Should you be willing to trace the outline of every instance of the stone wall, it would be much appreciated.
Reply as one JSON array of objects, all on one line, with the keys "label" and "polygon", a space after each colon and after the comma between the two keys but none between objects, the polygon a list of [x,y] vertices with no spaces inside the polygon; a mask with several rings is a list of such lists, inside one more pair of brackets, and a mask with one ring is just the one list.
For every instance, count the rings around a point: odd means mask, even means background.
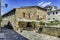
[{"label": "stone wall", "polygon": [[46,21],[46,16],[47,12],[40,9],[37,10],[37,15],[39,15],[39,18],[43,18],[39,20],[44,21]]},{"label": "stone wall", "polygon": [[[7,17],[5,14],[6,17],[2,18],[3,19],[1,23],[2,27],[3,27],[9,23],[7,22],[10,22],[14,29],[20,28],[19,27],[18,23],[21,22],[16,19],[19,18],[19,20],[22,19],[33,20],[37,20],[37,15],[40,15],[38,16],[43,18],[44,21],[45,19],[45,17],[47,12],[46,12],[43,10],[39,8],[39,10],[37,7],[33,7],[31,8],[18,8],[14,9],[17,11],[12,11],[8,12],[8,13]],[[23,17],[23,13],[25,13],[25,17]],[[30,13],[30,17],[29,19],[29,15]],[[36,25],[40,25],[38,24],[40,23],[36,24]],[[10,15],[11,13],[12,15]],[[15,14],[13,14],[13,13],[14,13]],[[40,21],[40,20],[39,19],[39,21]]]},{"label": "stone wall", "polygon": [[[16,17],[20,19],[26,19],[35,20],[36,18],[36,12],[37,14],[36,8],[26,8],[22,9],[23,8],[19,9],[16,9],[16,14],[17,12],[16,16],[17,15]],[[23,17],[23,13],[25,13],[25,17]],[[28,13],[29,15],[30,13],[30,19],[29,17]]]},{"label": "stone wall", "polygon": [[[7,26],[10,21],[11,26],[15,29],[15,14],[12,14],[12,15],[2,18],[1,26],[3,27]],[[12,12],[10,13],[15,13],[13,12]]]},{"label": "stone wall", "polygon": [[[43,21],[45,21],[45,19],[47,12],[41,9],[36,8],[38,7],[34,7],[32,8],[20,8],[16,9],[16,18],[20,19],[19,20],[23,19],[30,20],[37,20],[37,15],[39,15],[39,18],[43,18],[42,22]],[[16,25],[18,26],[15,27],[19,28],[19,27],[18,23],[21,21],[16,21]],[[25,17],[23,17],[23,13],[25,13]],[[37,26],[39,26],[39,23],[36,23]],[[29,17],[28,13],[29,15],[30,13],[30,19]],[[39,19],[38,21],[40,21]],[[24,22],[23,20],[22,22]]]},{"label": "stone wall", "polygon": [[43,29],[41,33],[50,35],[55,36],[60,36],[60,28],[54,27],[43,27]]},{"label": "stone wall", "polygon": [[[43,18],[45,20],[47,12],[41,9],[36,8],[32,7],[34,8],[24,8],[16,9],[16,17],[20,19],[28,19],[33,20],[37,20],[37,15],[39,15],[39,18]],[[25,17],[23,17],[23,13],[25,13]],[[30,19],[29,17],[28,13],[29,15],[30,13]]]}]

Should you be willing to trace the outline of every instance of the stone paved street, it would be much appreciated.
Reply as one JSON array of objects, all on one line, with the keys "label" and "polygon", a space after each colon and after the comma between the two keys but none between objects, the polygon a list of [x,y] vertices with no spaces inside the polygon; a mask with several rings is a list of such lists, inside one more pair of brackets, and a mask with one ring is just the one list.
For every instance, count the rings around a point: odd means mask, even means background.
[{"label": "stone paved street", "polygon": [[[6,28],[2,28],[2,31],[6,37],[6,39],[4,40],[28,40],[28,39],[19,34],[13,30],[8,29]],[[3,40],[2,38],[1,40]]]},{"label": "stone paved street", "polygon": [[21,33],[19,33],[30,40],[60,40],[60,38],[59,38],[52,36],[47,35],[43,34],[40,34],[33,31],[24,31]]},{"label": "stone paved street", "polygon": [[[24,31],[19,34],[13,30],[5,28],[2,28],[2,31],[6,37],[5,40],[60,40],[60,38],[55,37],[43,34],[39,34],[34,32],[35,31]],[[2,38],[1,40],[3,40]]]}]

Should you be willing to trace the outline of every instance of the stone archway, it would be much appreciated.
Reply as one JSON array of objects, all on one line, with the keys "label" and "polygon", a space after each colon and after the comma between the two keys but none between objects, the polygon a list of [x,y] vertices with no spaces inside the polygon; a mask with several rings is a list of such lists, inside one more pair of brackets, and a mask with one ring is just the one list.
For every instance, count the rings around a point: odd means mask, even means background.
[{"label": "stone archway", "polygon": [[32,26],[29,21],[27,24],[27,27],[32,27]]},{"label": "stone archway", "polygon": [[13,27],[10,22],[9,20],[8,23],[5,27],[9,29],[13,29]]}]

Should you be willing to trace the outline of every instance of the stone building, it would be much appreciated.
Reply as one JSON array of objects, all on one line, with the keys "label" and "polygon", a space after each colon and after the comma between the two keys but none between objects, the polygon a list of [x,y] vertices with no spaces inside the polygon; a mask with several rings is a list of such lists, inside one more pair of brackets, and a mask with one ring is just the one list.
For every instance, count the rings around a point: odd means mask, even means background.
[{"label": "stone building", "polygon": [[10,25],[11,25],[10,28],[12,26],[15,31],[16,30],[20,30],[20,27],[27,26],[25,27],[29,26],[29,23],[34,21],[35,22],[37,23],[35,24],[38,28],[39,24],[40,20],[41,21],[45,22],[46,20],[46,13],[47,15],[46,9],[42,8],[38,6],[26,6],[28,7],[15,8],[10,11],[7,13],[3,15],[2,16],[2,20],[1,24],[3,27],[7,25],[7,24]]}]

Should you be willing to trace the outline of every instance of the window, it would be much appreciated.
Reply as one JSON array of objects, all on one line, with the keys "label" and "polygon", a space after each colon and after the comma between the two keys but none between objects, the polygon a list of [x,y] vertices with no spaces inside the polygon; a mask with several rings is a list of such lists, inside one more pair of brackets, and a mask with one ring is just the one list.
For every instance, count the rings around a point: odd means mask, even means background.
[{"label": "window", "polygon": [[37,20],[39,20],[39,15],[37,15]]},{"label": "window", "polygon": [[25,13],[23,13],[23,17],[25,17]]},{"label": "window", "polygon": [[53,14],[54,16],[54,11]]},{"label": "window", "polygon": [[50,10],[51,12],[51,9]]},{"label": "window", "polygon": [[28,14],[28,15],[30,19],[30,14]]},{"label": "window", "polygon": [[58,14],[58,12],[55,13]]}]

